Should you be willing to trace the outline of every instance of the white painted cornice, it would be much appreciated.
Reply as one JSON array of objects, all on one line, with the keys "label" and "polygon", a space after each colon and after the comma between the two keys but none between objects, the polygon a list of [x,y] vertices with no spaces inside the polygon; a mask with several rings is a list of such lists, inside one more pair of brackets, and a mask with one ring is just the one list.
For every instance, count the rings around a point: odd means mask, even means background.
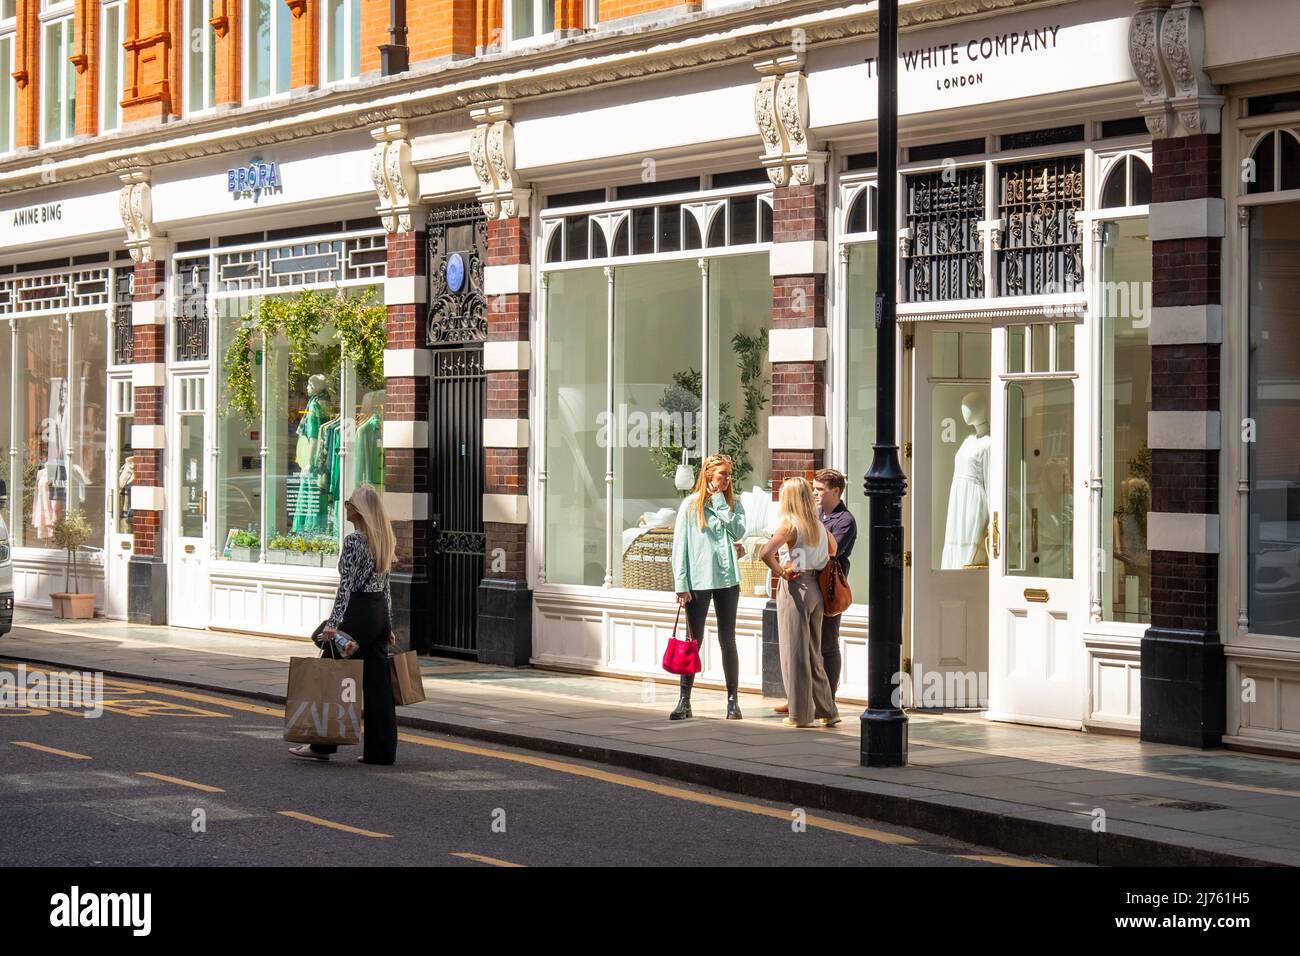
[{"label": "white painted cornice", "polygon": [[[283,100],[225,110],[210,115],[24,153],[0,165],[0,194],[49,185],[51,175],[60,183],[341,132],[363,132],[392,123],[465,112],[491,102],[550,96],[585,88],[752,59],[790,50],[796,32],[808,46],[876,35],[877,19],[873,4],[825,0],[760,0],[748,6],[684,14],[652,25],[595,31],[523,53],[493,53],[452,63],[440,63],[393,77],[374,78],[342,88],[311,92]],[[900,10],[900,28],[904,30],[1062,4],[1074,0],[904,0]]]}]

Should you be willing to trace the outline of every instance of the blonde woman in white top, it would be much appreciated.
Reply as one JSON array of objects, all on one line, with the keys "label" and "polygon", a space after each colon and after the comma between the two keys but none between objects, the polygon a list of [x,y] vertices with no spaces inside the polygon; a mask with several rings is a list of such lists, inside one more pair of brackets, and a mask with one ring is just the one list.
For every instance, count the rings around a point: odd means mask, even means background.
[{"label": "blonde woman in white top", "polygon": [[778,631],[782,674],[788,699],[789,716],[782,721],[787,726],[812,727],[814,719],[822,726],[831,726],[839,722],[831,689],[824,667],[820,646],[824,605],[817,574],[837,552],[835,538],[827,532],[818,516],[810,483],[803,477],[791,477],[783,482],[779,495],[778,527],[762,551],[761,558],[772,571],[774,581],[780,581],[776,599]]}]

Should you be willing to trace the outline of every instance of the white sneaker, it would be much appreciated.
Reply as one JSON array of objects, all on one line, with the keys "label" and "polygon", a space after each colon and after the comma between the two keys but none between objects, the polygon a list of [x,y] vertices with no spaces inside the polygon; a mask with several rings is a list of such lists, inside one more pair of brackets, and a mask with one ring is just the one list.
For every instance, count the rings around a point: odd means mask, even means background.
[{"label": "white sneaker", "polygon": [[305,744],[298,747],[290,748],[289,753],[294,756],[302,758],[324,761],[329,760],[329,755],[317,753],[311,749],[311,745]]}]

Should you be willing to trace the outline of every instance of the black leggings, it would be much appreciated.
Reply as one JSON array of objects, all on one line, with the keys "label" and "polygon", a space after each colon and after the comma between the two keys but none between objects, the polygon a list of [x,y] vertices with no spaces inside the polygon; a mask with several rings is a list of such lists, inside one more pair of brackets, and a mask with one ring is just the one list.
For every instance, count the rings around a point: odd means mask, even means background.
[{"label": "black leggings", "polygon": [[[691,637],[702,641],[710,602],[714,603],[717,626],[716,631],[722,654],[722,661],[728,695],[737,694],[738,682],[738,656],[735,637],[735,628],[740,589],[737,584],[729,588],[691,591],[692,600],[684,605]],[[693,683],[694,675],[683,675],[681,682],[682,689],[688,692]]]}]

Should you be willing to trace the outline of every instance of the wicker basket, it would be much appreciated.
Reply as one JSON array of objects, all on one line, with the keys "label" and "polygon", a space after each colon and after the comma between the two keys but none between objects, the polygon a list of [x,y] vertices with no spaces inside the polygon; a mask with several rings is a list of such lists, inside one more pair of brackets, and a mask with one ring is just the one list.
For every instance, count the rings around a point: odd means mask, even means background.
[{"label": "wicker basket", "polygon": [[673,537],[673,530],[669,528],[655,528],[640,536],[624,555],[622,587],[628,588],[671,592],[674,588],[674,577],[671,560]]},{"label": "wicker basket", "polygon": [[761,536],[751,536],[743,542],[746,548],[746,555],[737,563],[740,574],[741,597],[769,597],[768,587],[769,568],[758,557],[768,538]]}]

